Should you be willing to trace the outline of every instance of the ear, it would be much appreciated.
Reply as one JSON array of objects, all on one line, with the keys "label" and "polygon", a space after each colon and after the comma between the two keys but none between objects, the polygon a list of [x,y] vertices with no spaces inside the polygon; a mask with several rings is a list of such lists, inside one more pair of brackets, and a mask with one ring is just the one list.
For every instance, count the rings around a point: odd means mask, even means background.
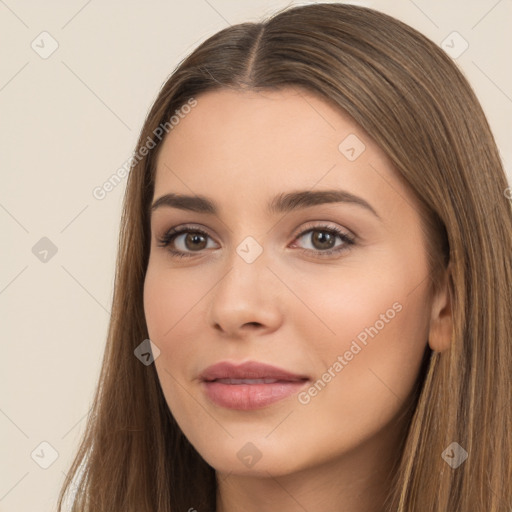
[{"label": "ear", "polygon": [[429,331],[428,342],[431,349],[438,352],[442,352],[449,349],[451,343],[453,324],[452,306],[451,301],[450,284],[451,262],[445,272],[442,280],[443,284],[432,300],[430,327]]}]

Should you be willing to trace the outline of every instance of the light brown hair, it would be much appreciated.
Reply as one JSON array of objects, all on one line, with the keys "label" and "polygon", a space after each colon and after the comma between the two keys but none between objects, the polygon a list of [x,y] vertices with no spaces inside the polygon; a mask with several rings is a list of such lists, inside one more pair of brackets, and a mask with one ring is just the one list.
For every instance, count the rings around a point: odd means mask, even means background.
[{"label": "light brown hair", "polygon": [[[394,477],[383,511],[414,512],[504,512],[512,509],[512,292],[512,209],[505,193],[508,185],[490,127],[470,86],[451,59],[429,39],[395,19],[371,9],[344,4],[313,4],[285,9],[262,23],[245,23],[228,27],[208,39],[180,64],[162,88],[147,117],[136,148],[137,154],[157,128],[192,97],[200,101],[200,93],[224,88],[260,90],[290,87],[311,91],[349,115],[382,147],[413,194],[419,199],[428,236],[433,289],[441,285],[438,278],[448,265],[454,327],[450,349],[440,352],[429,351]],[[111,320],[100,379],[82,443],[61,492],[58,509],[82,467],[83,474],[77,485],[72,512],[181,512],[193,507],[200,512],[215,510],[216,474],[189,443],[172,417],[162,392],[154,365],[144,366],[134,355],[134,349],[148,337],[143,308],[143,287],[150,246],[149,210],[153,194],[156,158],[162,141],[156,140],[157,146],[131,168],[124,201]],[[440,455],[454,441],[470,454],[465,462],[454,470]]]}]

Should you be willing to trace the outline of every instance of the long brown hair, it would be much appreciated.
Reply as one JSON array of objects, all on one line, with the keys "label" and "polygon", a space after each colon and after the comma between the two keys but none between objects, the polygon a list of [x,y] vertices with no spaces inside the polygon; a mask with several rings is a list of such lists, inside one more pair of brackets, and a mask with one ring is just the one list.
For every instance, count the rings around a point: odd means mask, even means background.
[{"label": "long brown hair", "polygon": [[[198,454],[176,424],[164,398],[154,365],[144,366],[134,355],[134,349],[148,337],[143,308],[143,287],[150,246],[149,206],[152,201],[156,158],[162,141],[155,134],[191,97],[200,102],[200,93],[225,88],[260,90],[292,87],[312,92],[348,114],[383,148],[410,189],[418,198],[424,214],[424,228],[429,237],[433,288],[439,285],[437,277],[449,265],[449,284],[454,326],[450,349],[442,352],[430,351],[403,443],[403,449],[384,510],[393,512],[504,511],[512,508],[512,288],[512,209],[506,193],[508,185],[493,136],[472,88],[448,56],[430,40],[398,20],[368,8],[339,4],[314,4],[285,9],[261,23],[242,23],[222,30],[205,41],[177,67],[159,93],[141,131],[135,154],[151,139],[157,145],[134,163],[129,175],[123,209],[111,319],[100,379],[81,445],[59,496],[59,512],[66,492],[75,490],[72,512],[163,512],[215,510],[216,488],[215,471]],[[467,451],[469,457],[456,470],[446,463],[441,453],[455,441]]]}]

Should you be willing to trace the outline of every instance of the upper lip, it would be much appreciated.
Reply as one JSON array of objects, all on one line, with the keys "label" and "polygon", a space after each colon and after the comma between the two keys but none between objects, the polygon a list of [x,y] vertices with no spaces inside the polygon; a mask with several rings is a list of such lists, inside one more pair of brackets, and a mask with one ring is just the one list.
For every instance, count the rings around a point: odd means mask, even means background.
[{"label": "upper lip", "polygon": [[295,381],[308,380],[308,377],[304,375],[294,374],[281,368],[266,364],[253,361],[250,361],[237,365],[227,361],[223,361],[208,367],[202,373],[200,377],[203,381],[213,381],[219,379],[254,379],[267,378],[288,381]]}]

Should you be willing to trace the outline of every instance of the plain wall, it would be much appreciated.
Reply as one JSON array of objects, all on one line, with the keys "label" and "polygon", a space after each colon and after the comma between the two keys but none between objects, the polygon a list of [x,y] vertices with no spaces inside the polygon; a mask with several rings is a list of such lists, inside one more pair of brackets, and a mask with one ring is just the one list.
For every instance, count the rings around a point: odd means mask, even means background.
[{"label": "plain wall", "polygon": [[[1,153],[0,223],[2,232],[2,262],[0,268],[0,310],[4,334],[2,338],[0,416],[1,447],[0,486],[0,512],[53,511],[61,484],[75,453],[98,377],[109,320],[121,203],[126,179],[100,200],[92,194],[131,157],[143,120],[158,91],[178,62],[203,40],[230,24],[257,20],[293,2],[272,0],[252,1],[223,0],[165,1],[45,1],[0,1],[0,35],[2,54],[0,73]],[[440,44],[456,30],[470,46],[456,60],[476,91],[487,114],[511,180],[512,71],[509,63],[512,46],[512,2],[508,0],[397,0],[353,1],[398,17]],[[59,457],[45,470],[41,466],[49,463],[54,449]],[[58,49],[47,57],[56,42]]]}]

